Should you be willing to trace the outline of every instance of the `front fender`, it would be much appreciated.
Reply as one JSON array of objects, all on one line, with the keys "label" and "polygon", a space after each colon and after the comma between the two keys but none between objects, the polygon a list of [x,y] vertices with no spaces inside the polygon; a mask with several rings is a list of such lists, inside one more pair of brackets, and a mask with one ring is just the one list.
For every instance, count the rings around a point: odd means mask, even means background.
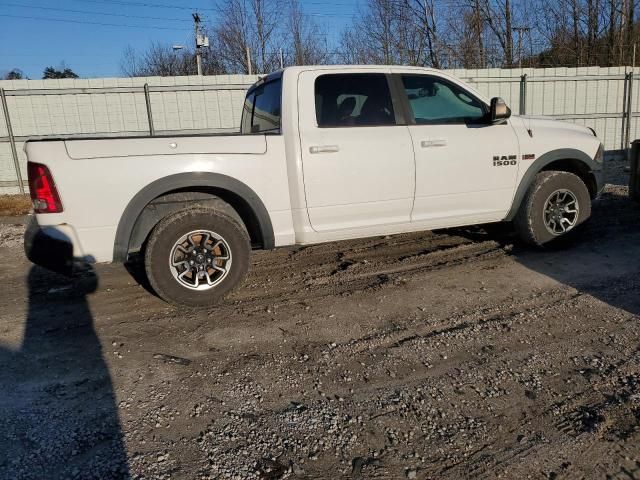
[{"label": "front fender", "polygon": [[603,178],[602,171],[603,165],[597,162],[591,157],[583,151],[574,149],[558,149],[546,153],[539,157],[529,166],[517,187],[511,209],[504,220],[509,221],[514,219],[526,194],[538,173],[542,171],[551,164],[558,161],[576,161],[582,164],[594,178],[598,192],[603,188]]}]

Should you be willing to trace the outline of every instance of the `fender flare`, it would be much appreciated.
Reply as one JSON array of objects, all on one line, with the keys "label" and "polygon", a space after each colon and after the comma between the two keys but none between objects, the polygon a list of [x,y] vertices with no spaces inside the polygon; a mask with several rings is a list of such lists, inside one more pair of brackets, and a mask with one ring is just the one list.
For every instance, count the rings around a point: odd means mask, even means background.
[{"label": "fender flare", "polygon": [[263,249],[273,249],[275,244],[273,227],[267,210],[259,196],[247,185],[236,179],[223,174],[207,172],[187,172],[168,176],[157,180],[147,185],[132,198],[122,214],[117,228],[114,246],[113,258],[114,262],[125,262],[128,256],[129,244],[138,218],[148,204],[158,197],[172,191],[197,187],[212,187],[228,191],[241,198],[252,210],[258,222],[263,242]]},{"label": "fender flare", "polygon": [[[536,175],[542,171],[546,166],[556,161],[563,160],[576,160],[584,164],[588,169],[596,178],[596,182],[599,183],[599,174],[602,170],[602,164],[597,163],[594,159],[581,150],[571,149],[557,149],[546,153],[536,159],[528,168],[525,174],[519,184],[513,199],[512,206],[509,212],[505,218],[505,221],[510,221],[514,219],[526,194],[534,180]],[[598,184],[598,191],[600,187]]]}]

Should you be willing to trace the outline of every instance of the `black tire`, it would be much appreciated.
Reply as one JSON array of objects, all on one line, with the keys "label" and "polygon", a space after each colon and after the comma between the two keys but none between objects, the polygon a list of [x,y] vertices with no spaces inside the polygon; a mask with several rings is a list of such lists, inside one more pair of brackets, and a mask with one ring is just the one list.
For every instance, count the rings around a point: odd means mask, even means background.
[{"label": "black tire", "polygon": [[[530,187],[521,204],[514,221],[516,229],[522,240],[531,245],[540,247],[559,238],[568,236],[574,233],[577,227],[584,223],[591,215],[591,198],[587,186],[579,177],[569,172],[557,171],[545,171],[539,173]],[[566,233],[554,233],[546,226],[544,211],[547,201],[558,191],[569,191],[577,201],[578,206],[575,224],[567,228]]]},{"label": "black tire", "polygon": [[[237,286],[241,283],[247,272],[250,258],[251,246],[248,233],[234,210],[223,201],[213,207],[197,207],[183,210],[170,215],[159,222],[149,236],[144,259],[146,274],[153,289],[161,298],[172,304],[193,307],[206,307],[214,305],[219,302]],[[224,240],[225,250],[219,247],[215,250],[210,248],[215,242],[207,245],[206,255],[189,254],[204,257],[208,255],[208,264],[212,264],[211,258],[216,258],[214,252],[219,252],[220,256],[228,256],[231,262],[215,261],[216,265],[221,262],[228,272],[223,275],[211,269],[211,276],[220,275],[214,286],[202,285],[201,289],[185,286],[185,282],[191,279],[196,283],[194,269],[185,280],[180,280],[174,276],[192,268],[198,268],[198,264],[194,267],[189,267],[188,262],[176,269],[169,264],[176,248],[176,242],[191,232],[206,231],[214,233]],[[201,263],[202,268],[207,268],[207,263]],[[205,253],[204,245],[201,252]],[[203,276],[202,282],[206,282]]]}]

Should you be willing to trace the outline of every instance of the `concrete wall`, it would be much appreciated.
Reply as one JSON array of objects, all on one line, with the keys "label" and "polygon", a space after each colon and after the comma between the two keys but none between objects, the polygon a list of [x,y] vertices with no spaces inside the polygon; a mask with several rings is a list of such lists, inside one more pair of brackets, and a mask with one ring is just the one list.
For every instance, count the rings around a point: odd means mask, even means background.
[{"label": "concrete wall", "polygon": [[[623,148],[622,116],[623,108],[625,67],[591,68],[564,68],[509,70],[498,69],[482,70],[454,70],[449,72],[468,82],[488,97],[502,96],[517,114],[520,101],[520,77],[524,72],[529,76],[526,110],[528,115],[549,115],[595,128],[609,151]],[[225,131],[238,129],[245,88],[257,80],[257,76],[236,75],[202,76],[61,80],[34,80],[0,81],[0,87],[6,90],[37,89],[140,87],[147,83],[152,87],[193,86],[191,91],[173,91],[154,92],[150,93],[155,131],[188,130]],[[116,134],[120,132],[149,132],[144,93],[101,93],[92,89],[90,92],[70,95],[51,95],[35,94],[7,97],[14,135],[20,136],[67,134]],[[0,193],[17,192],[15,172],[9,144],[0,142]],[[640,82],[635,81],[633,111],[640,112]],[[18,142],[19,163],[26,180],[26,160],[22,150],[23,142]],[[640,134],[638,121],[635,117],[632,123],[631,140]],[[0,138],[7,135],[5,121],[0,110]],[[226,86],[220,90],[198,91],[199,86]],[[610,118],[585,118],[590,114],[609,114]],[[640,78],[640,67],[634,72]]]}]

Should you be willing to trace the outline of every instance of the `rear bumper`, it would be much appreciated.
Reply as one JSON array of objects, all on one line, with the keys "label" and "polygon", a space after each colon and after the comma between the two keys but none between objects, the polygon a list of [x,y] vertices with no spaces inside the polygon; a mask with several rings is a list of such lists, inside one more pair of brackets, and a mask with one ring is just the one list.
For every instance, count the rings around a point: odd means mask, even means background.
[{"label": "rear bumper", "polygon": [[70,235],[65,232],[64,226],[56,227],[40,227],[35,218],[32,218],[27,227],[24,237],[24,247],[27,258],[33,263],[58,273],[70,276],[79,271],[84,269],[89,262],[82,258],[74,257],[74,244]]}]

